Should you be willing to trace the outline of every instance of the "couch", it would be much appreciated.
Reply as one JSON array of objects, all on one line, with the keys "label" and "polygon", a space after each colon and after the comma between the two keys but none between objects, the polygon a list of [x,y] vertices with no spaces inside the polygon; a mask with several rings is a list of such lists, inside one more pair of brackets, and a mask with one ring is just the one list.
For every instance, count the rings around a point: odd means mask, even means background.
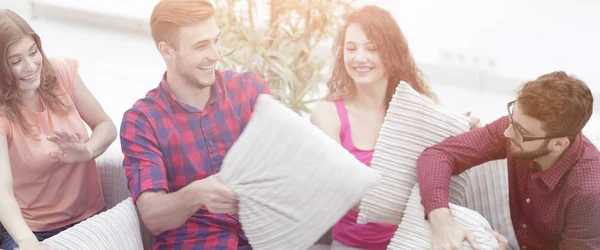
[{"label": "couch", "polygon": [[[119,245],[118,249],[125,250],[130,250],[151,249],[152,236],[140,220],[134,205],[130,197],[130,193],[127,186],[127,180],[122,165],[123,156],[121,152],[119,141],[117,140],[108,148],[104,154],[96,159],[98,169],[105,201],[105,207],[102,212],[93,216],[69,229],[64,231],[59,234],[44,241],[45,243],[54,247],[60,250],[98,250],[109,249],[113,246]],[[5,230],[0,226],[0,232]]]}]

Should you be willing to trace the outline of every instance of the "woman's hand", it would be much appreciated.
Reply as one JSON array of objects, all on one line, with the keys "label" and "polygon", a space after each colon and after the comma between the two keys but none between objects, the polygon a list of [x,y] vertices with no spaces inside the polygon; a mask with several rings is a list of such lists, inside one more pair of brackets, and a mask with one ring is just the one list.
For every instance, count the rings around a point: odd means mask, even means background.
[{"label": "woman's hand", "polygon": [[470,118],[470,130],[474,130],[473,129],[482,127],[481,123],[480,118],[476,117],[477,116],[472,116],[470,111],[464,114],[464,115]]},{"label": "woman's hand", "polygon": [[59,131],[55,131],[55,135],[49,136],[48,135],[47,140],[51,141],[58,145],[60,151],[56,152],[50,152],[49,156],[53,158],[55,161],[65,163],[79,163],[88,161],[92,159],[92,154],[82,137],[78,132],[69,132],[63,130]]}]

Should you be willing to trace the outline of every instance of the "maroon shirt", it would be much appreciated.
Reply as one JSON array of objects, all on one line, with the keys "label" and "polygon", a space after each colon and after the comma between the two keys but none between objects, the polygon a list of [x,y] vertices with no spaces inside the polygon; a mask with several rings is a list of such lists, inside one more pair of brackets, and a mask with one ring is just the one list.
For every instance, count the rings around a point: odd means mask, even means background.
[{"label": "maroon shirt", "polygon": [[551,169],[541,172],[534,172],[535,161],[515,159],[507,156],[509,141],[502,135],[510,123],[509,118],[505,116],[481,128],[456,136],[450,137],[438,144],[425,150],[418,160],[418,179],[421,190],[422,201],[426,216],[432,210],[443,207],[449,207],[449,184],[451,175],[457,175],[470,168],[492,160],[507,158],[510,206],[512,222],[521,249],[562,249],[600,249],[600,152],[585,136],[579,135]]}]

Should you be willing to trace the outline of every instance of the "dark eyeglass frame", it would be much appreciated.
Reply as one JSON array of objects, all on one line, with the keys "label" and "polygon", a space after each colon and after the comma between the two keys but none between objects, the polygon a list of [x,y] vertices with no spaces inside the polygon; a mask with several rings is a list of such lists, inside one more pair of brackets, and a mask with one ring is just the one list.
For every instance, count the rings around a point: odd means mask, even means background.
[{"label": "dark eyeglass frame", "polygon": [[515,122],[514,121],[512,117],[511,106],[513,106],[516,101],[517,100],[514,100],[507,103],[507,108],[508,116],[513,128],[514,133],[522,138],[521,141],[523,142],[539,140],[551,139],[563,137],[571,137],[577,135],[579,132],[573,134],[565,135],[557,135],[541,137],[532,137],[524,136],[523,134],[517,127],[521,128],[520,124],[519,124]]}]

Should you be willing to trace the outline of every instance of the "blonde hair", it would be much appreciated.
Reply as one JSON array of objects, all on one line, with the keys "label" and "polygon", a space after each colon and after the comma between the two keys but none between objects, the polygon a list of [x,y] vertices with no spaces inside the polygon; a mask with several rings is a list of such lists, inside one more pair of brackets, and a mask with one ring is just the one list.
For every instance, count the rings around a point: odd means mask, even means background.
[{"label": "blonde hair", "polygon": [[214,16],[215,11],[211,3],[207,0],[161,0],[154,8],[150,20],[151,33],[155,43],[157,45],[161,42],[165,42],[173,47],[177,48],[179,31],[181,27],[188,26],[201,23]]}]

